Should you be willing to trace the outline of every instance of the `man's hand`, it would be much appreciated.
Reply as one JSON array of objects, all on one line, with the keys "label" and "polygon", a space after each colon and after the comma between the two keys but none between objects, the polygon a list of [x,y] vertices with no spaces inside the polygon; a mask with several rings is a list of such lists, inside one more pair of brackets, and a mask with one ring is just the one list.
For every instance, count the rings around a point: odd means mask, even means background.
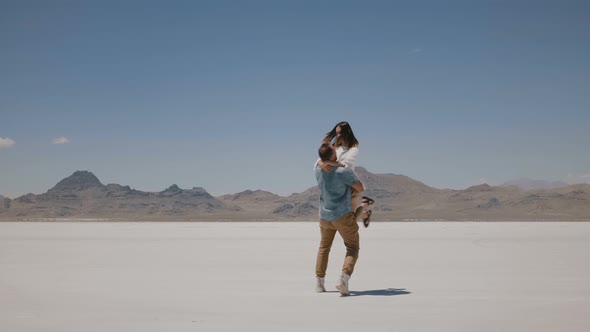
[{"label": "man's hand", "polygon": [[333,168],[330,164],[329,164],[320,160],[318,163],[318,166],[323,170],[327,172],[332,172]]}]

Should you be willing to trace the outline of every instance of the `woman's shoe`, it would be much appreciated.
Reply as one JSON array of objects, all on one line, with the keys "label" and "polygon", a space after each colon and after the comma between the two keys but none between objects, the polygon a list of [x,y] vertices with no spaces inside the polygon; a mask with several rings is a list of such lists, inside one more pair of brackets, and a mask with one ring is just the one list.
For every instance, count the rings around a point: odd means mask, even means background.
[{"label": "woman's shoe", "polygon": [[367,203],[367,205],[371,205],[375,202],[374,199],[370,198],[366,196],[362,196],[362,203]]},{"label": "woman's shoe", "polygon": [[372,210],[367,210],[366,213],[367,213],[367,217],[363,219],[363,223],[365,228],[367,228],[368,227],[370,222],[370,218],[372,214]]}]

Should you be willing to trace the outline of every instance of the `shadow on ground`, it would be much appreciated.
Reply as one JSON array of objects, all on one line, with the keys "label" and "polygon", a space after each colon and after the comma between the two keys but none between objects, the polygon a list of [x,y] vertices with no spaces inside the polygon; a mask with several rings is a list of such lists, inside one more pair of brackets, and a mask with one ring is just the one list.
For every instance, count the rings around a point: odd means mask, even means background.
[{"label": "shadow on ground", "polygon": [[350,296],[389,296],[404,295],[411,294],[411,292],[404,290],[406,289],[387,288],[389,289],[370,290],[364,291],[350,291]]}]

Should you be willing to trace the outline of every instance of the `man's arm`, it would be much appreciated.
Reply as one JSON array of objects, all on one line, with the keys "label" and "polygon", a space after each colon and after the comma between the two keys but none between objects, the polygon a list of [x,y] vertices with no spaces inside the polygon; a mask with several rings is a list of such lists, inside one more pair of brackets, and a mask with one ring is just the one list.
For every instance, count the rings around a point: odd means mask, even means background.
[{"label": "man's arm", "polygon": [[[318,163],[318,166],[324,170],[330,172],[332,171],[332,167],[344,167],[345,165],[336,161],[321,161],[321,159]],[[330,166],[329,168],[327,167]]]},{"label": "man's arm", "polygon": [[332,172],[334,166],[335,167],[344,167],[344,165],[336,161],[322,161],[319,158],[314,167],[319,167],[323,170],[327,172]]}]

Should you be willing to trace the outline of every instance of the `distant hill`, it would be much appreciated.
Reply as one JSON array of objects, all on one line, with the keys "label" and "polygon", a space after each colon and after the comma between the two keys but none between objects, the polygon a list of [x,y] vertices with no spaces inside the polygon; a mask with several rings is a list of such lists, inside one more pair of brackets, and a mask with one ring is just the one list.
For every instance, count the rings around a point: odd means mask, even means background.
[{"label": "distant hill", "polygon": [[11,200],[8,198],[4,196],[0,195],[0,216],[2,212],[2,211],[9,208],[10,206]]},{"label": "distant hill", "polygon": [[[261,190],[247,190],[242,192],[234,194],[221,196],[217,198],[226,204],[239,207],[240,214],[243,219],[272,219],[273,217],[269,211],[273,210],[276,206],[281,204],[287,200],[285,198],[270,192]],[[240,218],[238,215],[236,218]]]},{"label": "distant hill", "polygon": [[568,186],[568,183],[561,181],[555,181],[537,180],[526,178],[520,178],[514,180],[508,181],[502,184],[503,187],[510,186],[515,186],[525,190],[548,189],[552,189],[557,188],[564,187]]},{"label": "distant hill", "polygon": [[237,211],[241,208],[235,206],[229,206],[212,196],[202,188],[197,187],[185,190],[173,185],[160,192],[145,192],[132,189],[128,186],[113,184],[103,185],[93,173],[86,171],[77,171],[54,186],[45,193],[40,195],[28,194],[12,200],[10,208],[1,211],[0,218],[96,218],[151,219],[190,218],[194,215],[204,219],[211,215]]},{"label": "distant hill", "polygon": [[[43,194],[28,194],[14,199],[0,198],[0,220],[22,220],[62,218],[74,219],[101,218],[122,220],[318,220],[319,190],[317,186],[285,197],[263,190],[247,190],[239,193],[214,197],[201,187],[186,189],[173,185],[159,192],[145,192],[117,184],[102,184],[95,175],[87,171],[78,171],[60,182]],[[356,170],[359,177],[368,188],[364,194],[375,199],[373,220],[590,220],[590,185],[581,184],[549,189],[537,189],[525,190],[513,185],[503,186],[478,185],[461,190],[437,189],[403,175],[395,174],[374,174],[359,166]]]}]

